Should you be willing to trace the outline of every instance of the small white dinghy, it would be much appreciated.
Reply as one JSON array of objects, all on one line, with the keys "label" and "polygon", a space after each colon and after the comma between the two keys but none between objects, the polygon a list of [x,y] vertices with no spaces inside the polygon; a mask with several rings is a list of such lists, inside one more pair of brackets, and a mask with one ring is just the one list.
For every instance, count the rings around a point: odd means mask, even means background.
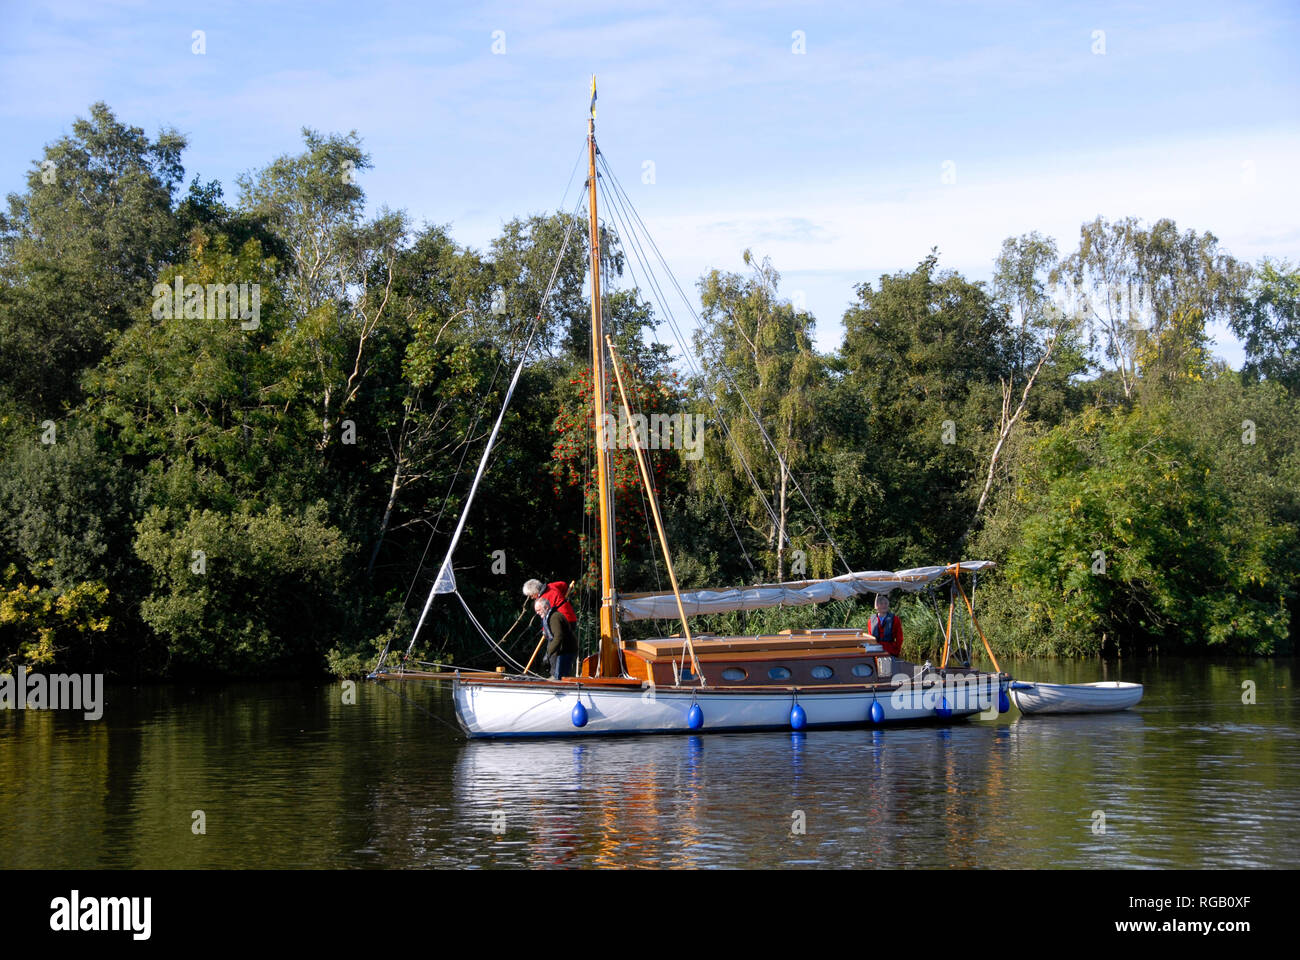
[{"label": "small white dinghy", "polygon": [[1111,681],[1081,684],[1056,684],[1016,681],[1010,684],[1010,696],[1020,711],[1025,714],[1091,713],[1119,711],[1135,706],[1142,698],[1144,691],[1143,684]]}]

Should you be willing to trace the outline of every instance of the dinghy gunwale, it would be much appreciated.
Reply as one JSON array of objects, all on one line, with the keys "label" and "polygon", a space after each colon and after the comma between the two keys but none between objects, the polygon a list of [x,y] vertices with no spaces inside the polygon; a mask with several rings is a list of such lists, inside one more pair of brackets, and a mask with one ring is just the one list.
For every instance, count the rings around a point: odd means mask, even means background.
[{"label": "dinghy gunwale", "polygon": [[1014,681],[1009,688],[1011,700],[1023,715],[1070,714],[1120,712],[1136,706],[1145,696],[1144,684],[1126,681],[1103,681],[1075,684],[1060,684],[1026,681]]}]

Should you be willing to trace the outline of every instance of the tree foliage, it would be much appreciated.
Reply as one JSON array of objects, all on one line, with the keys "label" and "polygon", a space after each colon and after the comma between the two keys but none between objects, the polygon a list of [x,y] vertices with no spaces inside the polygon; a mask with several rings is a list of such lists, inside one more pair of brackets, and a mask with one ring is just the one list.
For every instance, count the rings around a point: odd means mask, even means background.
[{"label": "tree foliage", "polygon": [[157,272],[175,255],[181,238],[172,208],[173,195],[182,180],[181,154],[186,140],[174,131],[166,129],[151,141],[140,128],[123,125],[104,103],[95,103],[88,117],[74,121],[71,133],[45,148],[44,158],[29,171],[27,192],[8,196],[8,214],[0,217],[0,366],[5,372],[0,388],[25,410],[43,416],[55,416],[79,399],[79,373],[107,353],[115,334],[129,325],[137,308],[145,302]]},{"label": "tree foliage", "polygon": [[[594,607],[590,255],[585,219],[571,211],[515,217],[482,250],[459,245],[447,225],[413,226],[402,211],[368,209],[362,182],[371,162],[360,136],[303,131],[302,147],[242,176],[232,205],[218,183],[194,177],[184,193],[183,138],[168,129],[151,138],[98,103],[45,151],[0,219],[0,661],[137,676],[364,670],[386,639],[405,641],[452,532],[517,363],[526,361],[454,561],[459,591],[498,636],[517,618],[520,582],[532,576],[579,581],[578,607]],[[1300,591],[1300,272],[1267,257],[1252,271],[1220,248],[1214,234],[1180,229],[1170,220],[1087,222],[1072,252],[1034,230],[1005,241],[984,283],[940,266],[940,255],[856,286],[839,345],[818,351],[813,316],[783,296],[776,266],[745,252],[748,273],[707,272],[700,280],[699,377],[685,378],[655,332],[662,318],[630,246],[607,224],[599,232],[604,325],[622,360],[635,413],[704,417],[703,457],[680,448],[648,451],[680,582],[702,587],[831,574],[839,567],[898,568],[982,555],[1000,565],[980,586],[981,618],[1003,650],[1076,653],[1193,648],[1259,653],[1289,651]],[[620,589],[663,589],[666,580],[627,443],[613,456]],[[493,665],[455,610],[437,608],[423,632],[421,654]],[[711,627],[746,631],[860,620],[849,606],[719,618]],[[1210,357],[1209,325],[1224,321],[1244,340],[1247,364],[1239,374]],[[922,655],[935,624],[921,607],[904,607],[911,653]]]},{"label": "tree foliage", "polygon": [[1243,340],[1247,359],[1243,371],[1248,377],[1275,380],[1294,394],[1300,394],[1300,267],[1294,267],[1286,261],[1276,261],[1266,257],[1252,276],[1245,309],[1234,316],[1232,323],[1234,333]]},{"label": "tree foliage", "polygon": [[713,425],[713,442],[706,448],[712,470],[698,472],[706,496],[715,491],[737,505],[739,518],[747,525],[772,577],[785,580],[792,551],[800,548],[805,558],[794,570],[794,577],[824,575],[830,571],[828,544],[821,538],[812,518],[796,506],[796,473],[802,471],[816,442],[815,403],[817,391],[824,382],[824,361],[813,348],[813,317],[778,297],[780,275],[766,258],[759,264],[747,250],[743,258],[755,270],[752,277],[713,271],[701,280],[702,326],[694,338],[701,359],[702,381],[694,385],[697,394],[714,398],[706,414]]}]

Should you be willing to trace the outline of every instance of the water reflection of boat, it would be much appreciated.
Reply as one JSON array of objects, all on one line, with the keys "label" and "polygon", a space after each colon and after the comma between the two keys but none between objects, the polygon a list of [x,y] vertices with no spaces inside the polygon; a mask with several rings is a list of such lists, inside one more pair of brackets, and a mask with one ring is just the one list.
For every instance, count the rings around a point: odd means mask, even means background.
[{"label": "water reflection of boat", "polygon": [[[631,409],[618,352],[604,332],[601,292],[601,230],[597,213],[599,179],[613,185],[615,207],[631,205],[603,160],[599,178],[593,109],[588,125],[588,221],[592,294],[593,451],[596,464],[600,573],[599,652],[582,660],[579,676],[550,680],[516,663],[484,629],[457,588],[452,558],[528,352],[525,347],[490,435],[445,558],[411,640],[410,652],[436,595],[456,594],[472,623],[492,649],[519,668],[515,674],[458,673],[453,690],[457,720],[470,737],[529,737],[812,728],[949,719],[1008,711],[1007,677],[984,640],[994,673],[948,663],[947,633],[943,660],[938,670],[897,659],[866,630],[838,628],[788,630],[776,635],[732,636],[692,635],[691,616],[823,603],[895,591],[918,592],[951,584],[953,605],[960,595],[977,630],[973,606],[960,581],[994,565],[987,561],[970,561],[898,571],[849,571],[841,576],[731,588],[682,591],[677,582],[642,436],[620,444],[605,406],[620,397],[624,425],[646,420]],[[628,594],[617,589],[611,455],[613,446],[631,447],[672,591]],[[680,619],[680,633],[644,639],[624,638],[622,623]],[[429,675],[399,667],[385,670],[387,648],[371,678],[395,681]],[[780,464],[782,500],[790,470],[746,399],[746,406]]]},{"label": "water reflection of boat", "polygon": [[694,849],[704,841],[703,747],[699,736],[658,740],[652,746],[639,739],[603,738],[598,741],[527,741],[508,743],[469,741],[461,750],[453,771],[453,791],[461,817],[470,824],[491,824],[496,816],[502,835],[523,836],[529,864],[557,866],[574,862],[602,866],[625,866],[636,863],[691,867],[708,864],[696,860]]},{"label": "water reflection of boat", "polygon": [[982,843],[1006,844],[1018,835],[1011,816],[1005,817],[1007,748],[996,741],[998,727],[944,726],[821,732],[668,737],[613,737],[581,740],[469,741],[461,747],[451,772],[454,818],[450,834],[474,836],[478,856],[514,866],[721,867],[822,865],[828,867],[977,866]]}]

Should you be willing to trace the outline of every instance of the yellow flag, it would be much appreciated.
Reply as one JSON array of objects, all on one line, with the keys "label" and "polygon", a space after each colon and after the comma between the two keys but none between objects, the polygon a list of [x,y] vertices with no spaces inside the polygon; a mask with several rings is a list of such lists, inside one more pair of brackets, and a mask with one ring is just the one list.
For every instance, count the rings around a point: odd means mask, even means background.
[{"label": "yellow flag", "polygon": [[592,79],[591,88],[590,115],[592,119],[596,119],[596,102],[597,98],[596,77],[593,73]]}]

